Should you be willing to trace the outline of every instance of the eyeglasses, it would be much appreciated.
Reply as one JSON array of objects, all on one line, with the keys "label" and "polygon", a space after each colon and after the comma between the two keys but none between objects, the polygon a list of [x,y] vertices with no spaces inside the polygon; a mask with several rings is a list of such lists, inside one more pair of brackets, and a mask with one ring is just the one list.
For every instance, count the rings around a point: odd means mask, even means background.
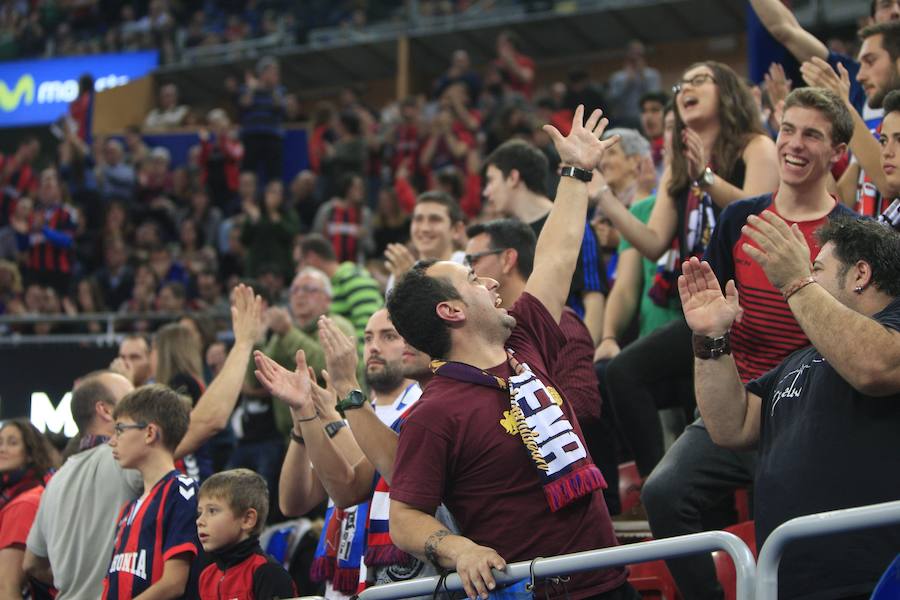
[{"label": "eyeglasses", "polygon": [[116,423],[114,429],[116,436],[117,437],[121,436],[125,431],[133,429],[145,429],[149,425],[143,421],[139,423],[132,424]]},{"label": "eyeglasses", "polygon": [[678,94],[683,90],[684,86],[689,85],[692,87],[698,87],[709,81],[716,83],[716,81],[713,75],[706,73],[700,73],[688,79],[683,79],[671,87],[674,95]]},{"label": "eyeglasses", "polygon": [[477,261],[486,256],[493,255],[497,255],[505,251],[507,249],[498,249],[488,250],[472,254],[466,254],[464,258],[466,266],[472,267]]},{"label": "eyeglasses", "polygon": [[309,294],[324,292],[324,289],[322,288],[310,285],[302,285],[298,286],[294,286],[290,288],[290,293],[293,294],[301,293],[301,292]]}]

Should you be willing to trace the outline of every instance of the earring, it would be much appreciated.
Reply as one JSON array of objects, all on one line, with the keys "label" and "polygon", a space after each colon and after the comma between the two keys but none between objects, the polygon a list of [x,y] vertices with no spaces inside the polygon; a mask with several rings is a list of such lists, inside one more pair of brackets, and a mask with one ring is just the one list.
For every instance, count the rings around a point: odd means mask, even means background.
[{"label": "earring", "polygon": [[863,286],[857,286],[853,289],[855,293],[860,294],[863,292],[864,288]]}]

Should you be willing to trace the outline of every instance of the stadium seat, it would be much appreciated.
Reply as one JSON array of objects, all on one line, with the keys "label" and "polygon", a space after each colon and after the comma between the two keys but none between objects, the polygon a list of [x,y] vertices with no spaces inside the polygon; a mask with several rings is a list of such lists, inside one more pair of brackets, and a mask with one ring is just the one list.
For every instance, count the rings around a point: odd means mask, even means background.
[{"label": "stadium seat", "polygon": [[900,555],[898,555],[885,572],[879,582],[872,594],[871,600],[888,600],[900,598]]},{"label": "stadium seat", "polygon": [[[718,579],[723,588],[725,600],[735,600],[736,596],[736,572],[733,561],[726,551],[717,551],[712,553]],[[729,527],[724,530],[737,536],[748,546],[755,557],[757,556],[757,551],[755,537],[755,529],[753,521],[745,521]]]},{"label": "stadium seat", "polygon": [[643,599],[675,600],[682,598],[671,574],[663,560],[647,562],[629,565],[630,574],[628,581],[641,595]]},{"label": "stadium seat", "polygon": [[638,472],[634,461],[619,464],[619,491],[621,502],[621,510],[622,514],[626,514],[641,502],[641,490],[643,481]]}]

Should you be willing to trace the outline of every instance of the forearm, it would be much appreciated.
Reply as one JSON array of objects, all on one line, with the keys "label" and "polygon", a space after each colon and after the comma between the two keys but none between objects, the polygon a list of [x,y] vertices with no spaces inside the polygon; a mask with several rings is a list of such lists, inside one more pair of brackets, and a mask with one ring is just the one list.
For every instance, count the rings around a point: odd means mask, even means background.
[{"label": "forearm", "polygon": [[697,405],[712,439],[717,444],[726,448],[739,449],[747,448],[756,442],[758,431],[753,434],[746,425],[749,411],[746,391],[740,379],[734,360],[729,354],[716,359],[694,359],[695,389]]},{"label": "forearm", "polygon": [[614,228],[642,255],[652,260],[658,260],[669,247],[671,240],[664,239],[658,232],[636,217],[608,190],[604,190],[599,197],[601,211],[611,222]]},{"label": "forearm", "polygon": [[855,207],[857,196],[859,173],[859,165],[851,163],[844,172],[837,183],[838,192],[841,203],[852,209]]},{"label": "forearm", "polygon": [[343,508],[355,505],[364,498],[371,485],[371,475],[366,482],[362,477],[357,477],[356,461],[345,455],[343,449],[362,457],[362,453],[357,446],[355,453],[347,438],[352,438],[352,434],[345,428],[341,429],[333,439],[328,437],[324,429],[325,422],[319,418],[311,421],[299,421],[306,447],[307,454],[323,487],[336,505]]},{"label": "forearm", "polygon": [[584,315],[583,320],[591,335],[594,347],[598,345],[603,335],[603,328],[605,304],[605,297],[601,292],[597,291],[588,292],[583,295]]},{"label": "forearm", "polygon": [[171,558],[165,561],[162,575],[158,581],[149,587],[139,595],[133,600],[172,600],[183,596],[188,582],[191,561],[196,557],[188,558]]},{"label": "forearm", "polygon": [[870,318],[843,305],[819,285],[807,285],[791,296],[788,302],[793,314],[812,344],[825,359],[853,388],[866,395],[881,396],[896,394],[900,389],[900,334]]},{"label": "forearm", "polygon": [[355,439],[362,451],[375,468],[390,485],[393,472],[393,467],[398,445],[398,435],[381,421],[370,407],[365,405],[361,408],[345,411]]},{"label": "forearm", "polygon": [[175,457],[180,458],[194,451],[210,438],[225,427],[238,399],[243,383],[253,346],[252,341],[238,340],[229,353],[218,376],[212,381],[191,412],[191,420],[187,433],[175,452]]},{"label": "forearm", "polygon": [[304,445],[292,440],[289,445],[283,463],[279,478],[279,505],[285,516],[292,517],[304,515],[326,498],[326,493],[312,468]]},{"label": "forearm", "polygon": [[619,277],[614,285],[606,302],[603,324],[603,331],[602,338],[612,337],[618,341],[620,337],[626,330],[638,307],[638,289],[633,285],[629,285]]},{"label": "forearm", "polygon": [[849,146],[859,165],[883,195],[890,197],[891,193],[881,165],[881,147],[858,112],[848,101],[847,105],[854,122],[854,131]]},{"label": "forearm", "polygon": [[442,523],[432,516],[392,499],[390,507],[390,529],[392,541],[402,550],[428,562],[437,562],[442,568],[455,569],[458,554],[475,543],[467,538],[451,534]]},{"label": "forearm", "polygon": [[802,28],[794,15],[789,8],[785,6],[781,0],[749,0],[752,6],[762,24],[777,41],[786,47],[797,60],[801,63],[810,59],[815,56],[826,59],[828,55],[828,49],[823,43]]}]

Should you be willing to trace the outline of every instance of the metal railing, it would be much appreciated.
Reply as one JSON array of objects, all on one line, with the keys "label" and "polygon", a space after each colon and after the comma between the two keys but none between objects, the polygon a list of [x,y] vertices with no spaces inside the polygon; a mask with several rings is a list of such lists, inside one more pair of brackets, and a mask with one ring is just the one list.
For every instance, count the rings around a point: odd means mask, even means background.
[{"label": "metal railing", "polygon": [[[537,579],[573,573],[662,559],[678,558],[686,555],[725,550],[731,557],[736,567],[737,600],[753,600],[756,570],[753,554],[744,542],[734,535],[723,531],[712,531],[609,548],[582,552],[509,564],[505,572],[492,571],[498,584],[506,584],[533,577]],[[360,600],[390,600],[431,594],[440,581],[438,576],[366,588],[359,596]],[[447,577],[445,583],[447,591],[463,590],[459,576],[454,573]]]},{"label": "metal railing", "polygon": [[838,510],[799,517],[789,520],[778,527],[770,534],[759,552],[756,591],[756,600],[776,600],[778,592],[778,568],[787,543],[802,538],[815,537],[900,523],[900,500],[862,507]]}]

